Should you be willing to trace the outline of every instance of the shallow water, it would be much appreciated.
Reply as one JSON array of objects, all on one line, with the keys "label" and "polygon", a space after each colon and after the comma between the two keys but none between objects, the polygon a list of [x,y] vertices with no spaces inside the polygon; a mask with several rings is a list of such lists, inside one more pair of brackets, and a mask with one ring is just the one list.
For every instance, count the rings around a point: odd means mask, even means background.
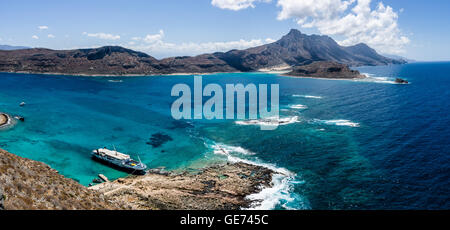
[{"label": "shallow water", "polygon": [[[179,170],[194,170],[216,162],[242,161],[276,169],[275,186],[249,198],[265,200],[253,208],[293,209],[450,209],[449,193],[450,183],[449,109],[450,63],[417,63],[399,66],[365,67],[358,68],[361,72],[369,74],[370,78],[362,81],[340,81],[292,78],[260,73],[222,74],[203,76],[204,84],[215,83],[222,85],[229,83],[280,84],[281,118],[290,122],[273,131],[262,131],[258,125],[232,121],[174,121],[170,115],[170,107],[175,98],[169,96],[172,86],[179,83],[193,84],[193,76],[169,76],[113,78],[101,78],[15,74],[0,74],[0,111],[25,117],[26,121],[0,133],[0,147],[21,156],[45,162],[65,175],[87,186],[100,172],[113,179],[126,175],[90,160],[90,150],[105,146],[140,157],[149,167],[162,167]],[[149,142],[156,133],[167,138],[153,147]],[[410,85],[392,84],[396,76],[412,81]],[[23,100],[27,103],[24,107],[18,106]]]}]

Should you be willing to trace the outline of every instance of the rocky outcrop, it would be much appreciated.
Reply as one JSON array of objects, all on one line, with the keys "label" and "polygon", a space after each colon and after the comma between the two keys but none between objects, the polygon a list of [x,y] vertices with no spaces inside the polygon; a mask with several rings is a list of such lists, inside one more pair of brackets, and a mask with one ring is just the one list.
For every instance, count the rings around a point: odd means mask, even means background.
[{"label": "rocky outcrop", "polygon": [[132,176],[101,184],[88,188],[81,185],[71,179],[66,178],[50,167],[43,163],[19,157],[0,149],[0,209],[15,210],[64,210],[142,209],[161,209],[165,210],[184,209],[219,210],[238,209],[242,207],[249,207],[251,201],[246,199],[246,196],[260,191],[263,186],[270,187],[273,172],[267,168],[240,163],[213,166],[196,172],[175,173],[167,172],[154,172],[144,176]]},{"label": "rocky outcrop", "polygon": [[129,207],[121,203],[123,202],[108,199],[103,195],[95,191],[90,190],[71,179],[66,178],[45,164],[16,156],[3,150],[0,150],[0,209],[15,210],[33,210],[38,209],[49,210],[72,210],[113,209],[128,209]]},{"label": "rocky outcrop", "polygon": [[150,173],[144,176],[134,176],[94,186],[90,188],[103,194],[108,198],[118,201],[122,201],[126,200],[133,209],[180,210],[178,209],[201,210],[223,210],[238,209],[242,207],[249,207],[252,202],[245,197],[260,191],[263,186],[270,186],[273,172],[266,168],[240,163],[235,164],[228,164],[207,168],[196,173],[168,174],[164,174]]},{"label": "rocky outcrop", "polygon": [[285,74],[288,76],[303,77],[316,78],[339,79],[355,79],[364,78],[366,77],[358,72],[360,71],[352,70],[346,65],[334,62],[326,62],[320,61],[322,62],[314,62],[310,64],[302,66],[295,66],[292,72]]},{"label": "rocky outcrop", "polygon": [[0,112],[0,128],[8,124],[9,119],[10,119],[8,115]]},{"label": "rocky outcrop", "polygon": [[396,78],[395,83],[400,84],[408,84],[410,83],[406,80],[400,78]]},{"label": "rocky outcrop", "polygon": [[85,75],[144,75],[190,73],[239,72],[257,71],[261,69],[268,69],[278,66],[294,66],[307,64],[316,61],[332,61],[353,66],[370,65],[403,64],[404,61],[387,58],[380,55],[374,50],[364,44],[347,47],[341,46],[328,36],[306,35],[297,30],[291,30],[288,34],[276,42],[244,50],[234,50],[200,55],[192,57],[175,57],[158,60],[144,53],[116,46],[109,46],[92,49],[67,50],[33,49],[10,50],[8,51],[0,50],[0,72],[50,73]]}]

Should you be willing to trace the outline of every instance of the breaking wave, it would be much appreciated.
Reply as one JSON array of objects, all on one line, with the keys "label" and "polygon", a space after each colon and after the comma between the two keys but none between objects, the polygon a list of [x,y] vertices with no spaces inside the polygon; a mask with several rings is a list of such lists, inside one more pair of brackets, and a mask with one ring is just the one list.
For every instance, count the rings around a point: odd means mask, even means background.
[{"label": "breaking wave", "polygon": [[8,114],[4,113],[0,113],[0,115],[5,116],[6,116],[6,120],[7,119],[5,124],[1,125],[0,126],[0,131],[8,129],[13,127],[17,122]]},{"label": "breaking wave", "polygon": [[312,99],[320,99],[324,98],[320,96],[306,95],[297,95],[295,94],[291,96],[296,97],[298,97]]},{"label": "breaking wave", "polygon": [[298,104],[296,105],[291,105],[290,108],[293,109],[305,109],[309,108],[305,105]]},{"label": "breaking wave", "polygon": [[360,124],[355,122],[349,121],[351,120],[338,119],[336,120],[316,120],[314,121],[319,122],[328,125],[344,126],[353,127],[360,127]]},{"label": "breaking wave", "polygon": [[361,73],[367,77],[363,79],[358,79],[353,81],[364,82],[380,83],[385,84],[398,84],[395,81],[395,79],[386,77],[377,77],[372,74],[365,73]]},{"label": "breaking wave", "polygon": [[228,161],[234,163],[242,162],[247,164],[259,166],[267,168],[275,172],[272,178],[271,187],[262,187],[260,192],[246,196],[246,198],[253,201],[253,203],[249,209],[252,210],[268,210],[275,209],[279,205],[286,209],[308,209],[309,207],[307,202],[304,198],[293,192],[293,184],[304,183],[303,181],[296,180],[297,175],[287,169],[268,163],[261,162],[258,158],[254,157],[253,160],[237,157],[236,155],[255,155],[251,152],[240,147],[230,146],[222,144],[214,144],[210,147],[213,149],[214,154],[226,156]]},{"label": "breaking wave", "polygon": [[276,117],[272,117],[256,120],[250,120],[240,121],[236,121],[235,124],[242,125],[251,125],[270,126],[278,126],[292,124],[300,121],[298,116],[294,116],[292,117],[288,117],[282,118]]}]

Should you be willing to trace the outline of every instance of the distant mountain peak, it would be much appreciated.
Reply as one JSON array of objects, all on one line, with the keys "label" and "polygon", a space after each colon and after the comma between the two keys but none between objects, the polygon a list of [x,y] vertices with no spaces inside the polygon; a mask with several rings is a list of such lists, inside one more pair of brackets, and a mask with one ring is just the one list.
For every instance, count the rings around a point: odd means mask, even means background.
[{"label": "distant mountain peak", "polygon": [[16,46],[4,45],[0,45],[0,50],[17,50],[26,49],[30,49],[30,47],[20,46]]},{"label": "distant mountain peak", "polygon": [[291,36],[297,36],[302,35],[301,31],[297,29],[291,29],[289,33],[286,35]]},{"label": "distant mountain peak", "polygon": [[403,60],[396,60],[379,55],[375,50],[362,43],[350,47],[341,46],[329,36],[303,34],[298,29],[293,29],[276,42],[243,50],[232,50],[224,53],[220,52],[199,55],[194,57],[175,57],[158,60],[144,53],[117,46],[106,46],[98,48],[59,51],[44,49],[34,49],[10,51],[0,51],[0,71],[7,72],[21,72],[49,73],[90,74],[94,75],[103,74],[121,75],[130,74],[159,74],[182,73],[231,72],[241,72],[256,71],[277,66],[296,66],[309,64],[319,61],[330,61],[352,66],[371,65],[404,64]]}]

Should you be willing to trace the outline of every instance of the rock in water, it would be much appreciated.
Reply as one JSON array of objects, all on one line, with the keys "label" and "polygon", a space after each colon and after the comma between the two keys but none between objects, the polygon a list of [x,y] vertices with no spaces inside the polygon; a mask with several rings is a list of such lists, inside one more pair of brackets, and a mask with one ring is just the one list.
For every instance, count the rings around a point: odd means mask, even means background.
[{"label": "rock in water", "polygon": [[157,148],[161,146],[165,143],[173,140],[170,136],[162,133],[156,133],[152,135],[149,142],[147,142],[148,145],[152,145],[155,148]]},{"label": "rock in water", "polygon": [[15,116],[14,118],[17,120],[22,121],[20,122],[25,122],[25,118],[20,116]]},{"label": "rock in water", "polygon": [[400,78],[396,78],[395,83],[400,84],[409,84],[409,82],[405,80]]}]

